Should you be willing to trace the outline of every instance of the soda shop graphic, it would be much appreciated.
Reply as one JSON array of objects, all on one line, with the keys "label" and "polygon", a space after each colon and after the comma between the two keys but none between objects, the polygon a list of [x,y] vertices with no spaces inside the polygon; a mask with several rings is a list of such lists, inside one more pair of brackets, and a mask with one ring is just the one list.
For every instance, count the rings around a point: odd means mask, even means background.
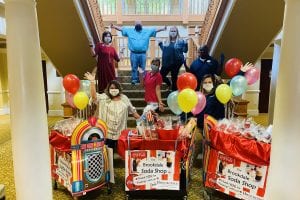
[{"label": "soda shop graphic", "polygon": [[131,151],[126,151],[125,158],[126,163],[125,168],[125,191],[146,190],[155,190],[159,189],[168,190],[179,190],[180,171],[179,162],[179,157],[175,155],[174,151],[148,150],[135,150]]},{"label": "soda shop graphic", "polygon": [[222,192],[238,198],[244,199],[255,200],[263,200],[264,198],[268,168],[268,166],[259,166],[246,163],[224,154],[218,151],[212,150],[210,153],[210,164],[207,175],[206,180],[205,186],[214,188]]}]

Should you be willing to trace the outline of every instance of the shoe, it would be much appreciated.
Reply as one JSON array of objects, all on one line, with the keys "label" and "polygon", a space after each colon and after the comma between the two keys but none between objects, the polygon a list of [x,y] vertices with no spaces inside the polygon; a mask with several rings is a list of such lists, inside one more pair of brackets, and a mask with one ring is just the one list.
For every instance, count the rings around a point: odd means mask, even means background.
[{"label": "shoe", "polygon": [[137,83],[134,81],[131,82],[132,85],[136,85]]}]

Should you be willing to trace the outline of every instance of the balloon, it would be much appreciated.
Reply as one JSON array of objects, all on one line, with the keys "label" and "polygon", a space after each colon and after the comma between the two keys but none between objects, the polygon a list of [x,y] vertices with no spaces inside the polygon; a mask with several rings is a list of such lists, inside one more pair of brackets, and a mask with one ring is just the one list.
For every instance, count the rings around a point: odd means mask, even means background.
[{"label": "balloon", "polygon": [[206,103],[206,99],[205,95],[204,95],[200,92],[196,92],[198,100],[198,101],[197,105],[193,108],[191,112],[194,114],[192,115],[195,115],[201,112],[205,107]]},{"label": "balloon", "polygon": [[178,98],[178,104],[180,109],[185,112],[189,112],[196,106],[198,102],[198,98],[196,93],[193,89],[187,88],[185,89],[183,89],[180,93],[179,91]]},{"label": "balloon", "polygon": [[80,83],[80,91],[84,91],[89,97],[90,95],[90,81],[88,80],[81,80]]},{"label": "balloon", "polygon": [[173,91],[173,92],[169,94],[167,100],[167,104],[171,111],[176,115],[178,115],[182,113],[182,111],[179,107],[178,102],[178,91]]},{"label": "balloon", "polygon": [[226,62],[225,65],[225,71],[228,76],[231,77],[235,76],[240,70],[241,66],[243,66],[243,64],[239,59],[235,58],[232,58]]},{"label": "balloon", "polygon": [[86,93],[84,92],[77,92],[74,96],[73,100],[76,107],[81,110],[85,108],[87,105],[89,101],[89,99]]},{"label": "balloon", "polygon": [[179,76],[178,75],[177,84],[178,90],[180,91],[186,88],[190,88],[194,90],[196,89],[197,85],[197,78],[191,73],[185,72],[187,73],[184,73]]},{"label": "balloon", "polygon": [[76,75],[72,74],[70,74],[66,75],[63,79],[63,85],[66,91],[68,91],[70,93],[75,94],[78,90],[80,86],[80,81],[78,77]]},{"label": "balloon", "polygon": [[230,86],[232,90],[232,92],[234,96],[238,96],[242,94],[246,91],[247,87],[247,81],[245,77],[240,75],[236,75],[238,76],[233,77],[231,81],[230,82]]},{"label": "balloon", "polygon": [[217,98],[221,103],[225,104],[231,99],[232,93],[232,89],[226,84],[220,84],[216,89],[215,93]]},{"label": "balloon", "polygon": [[255,83],[260,77],[260,70],[254,67],[252,68],[247,71],[246,71],[245,75],[244,75],[247,81],[248,85],[251,85]]},{"label": "balloon", "polygon": [[91,126],[95,126],[97,122],[97,118],[94,116],[92,116],[88,118],[88,121]]},{"label": "balloon", "polygon": [[74,100],[73,102],[74,95],[66,91],[65,93],[65,97],[67,102],[71,107],[75,108],[76,106],[74,104]]}]

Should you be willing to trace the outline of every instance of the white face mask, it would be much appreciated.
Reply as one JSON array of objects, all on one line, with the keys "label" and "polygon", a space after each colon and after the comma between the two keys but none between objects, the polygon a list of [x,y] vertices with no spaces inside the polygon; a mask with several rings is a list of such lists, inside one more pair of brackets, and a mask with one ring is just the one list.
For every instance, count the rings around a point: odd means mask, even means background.
[{"label": "white face mask", "polygon": [[205,83],[203,84],[203,88],[206,92],[210,92],[213,88],[213,84],[211,83]]},{"label": "white face mask", "polygon": [[159,70],[159,66],[153,65],[152,63],[151,68],[152,72],[158,72]]},{"label": "white face mask", "polygon": [[106,43],[110,43],[111,41],[111,37],[104,37],[104,42]]},{"label": "white face mask", "polygon": [[174,38],[175,37],[177,36],[177,32],[169,32],[170,37]]},{"label": "white face mask", "polygon": [[109,89],[109,93],[114,97],[118,95],[119,93],[119,89]]}]

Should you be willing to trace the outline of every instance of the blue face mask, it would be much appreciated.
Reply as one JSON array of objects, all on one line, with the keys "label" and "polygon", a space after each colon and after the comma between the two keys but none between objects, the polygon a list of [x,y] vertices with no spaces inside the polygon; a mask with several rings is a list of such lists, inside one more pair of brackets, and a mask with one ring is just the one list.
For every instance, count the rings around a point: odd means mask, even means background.
[{"label": "blue face mask", "polygon": [[159,66],[153,65],[152,63],[151,68],[152,72],[158,72],[159,70]]}]

